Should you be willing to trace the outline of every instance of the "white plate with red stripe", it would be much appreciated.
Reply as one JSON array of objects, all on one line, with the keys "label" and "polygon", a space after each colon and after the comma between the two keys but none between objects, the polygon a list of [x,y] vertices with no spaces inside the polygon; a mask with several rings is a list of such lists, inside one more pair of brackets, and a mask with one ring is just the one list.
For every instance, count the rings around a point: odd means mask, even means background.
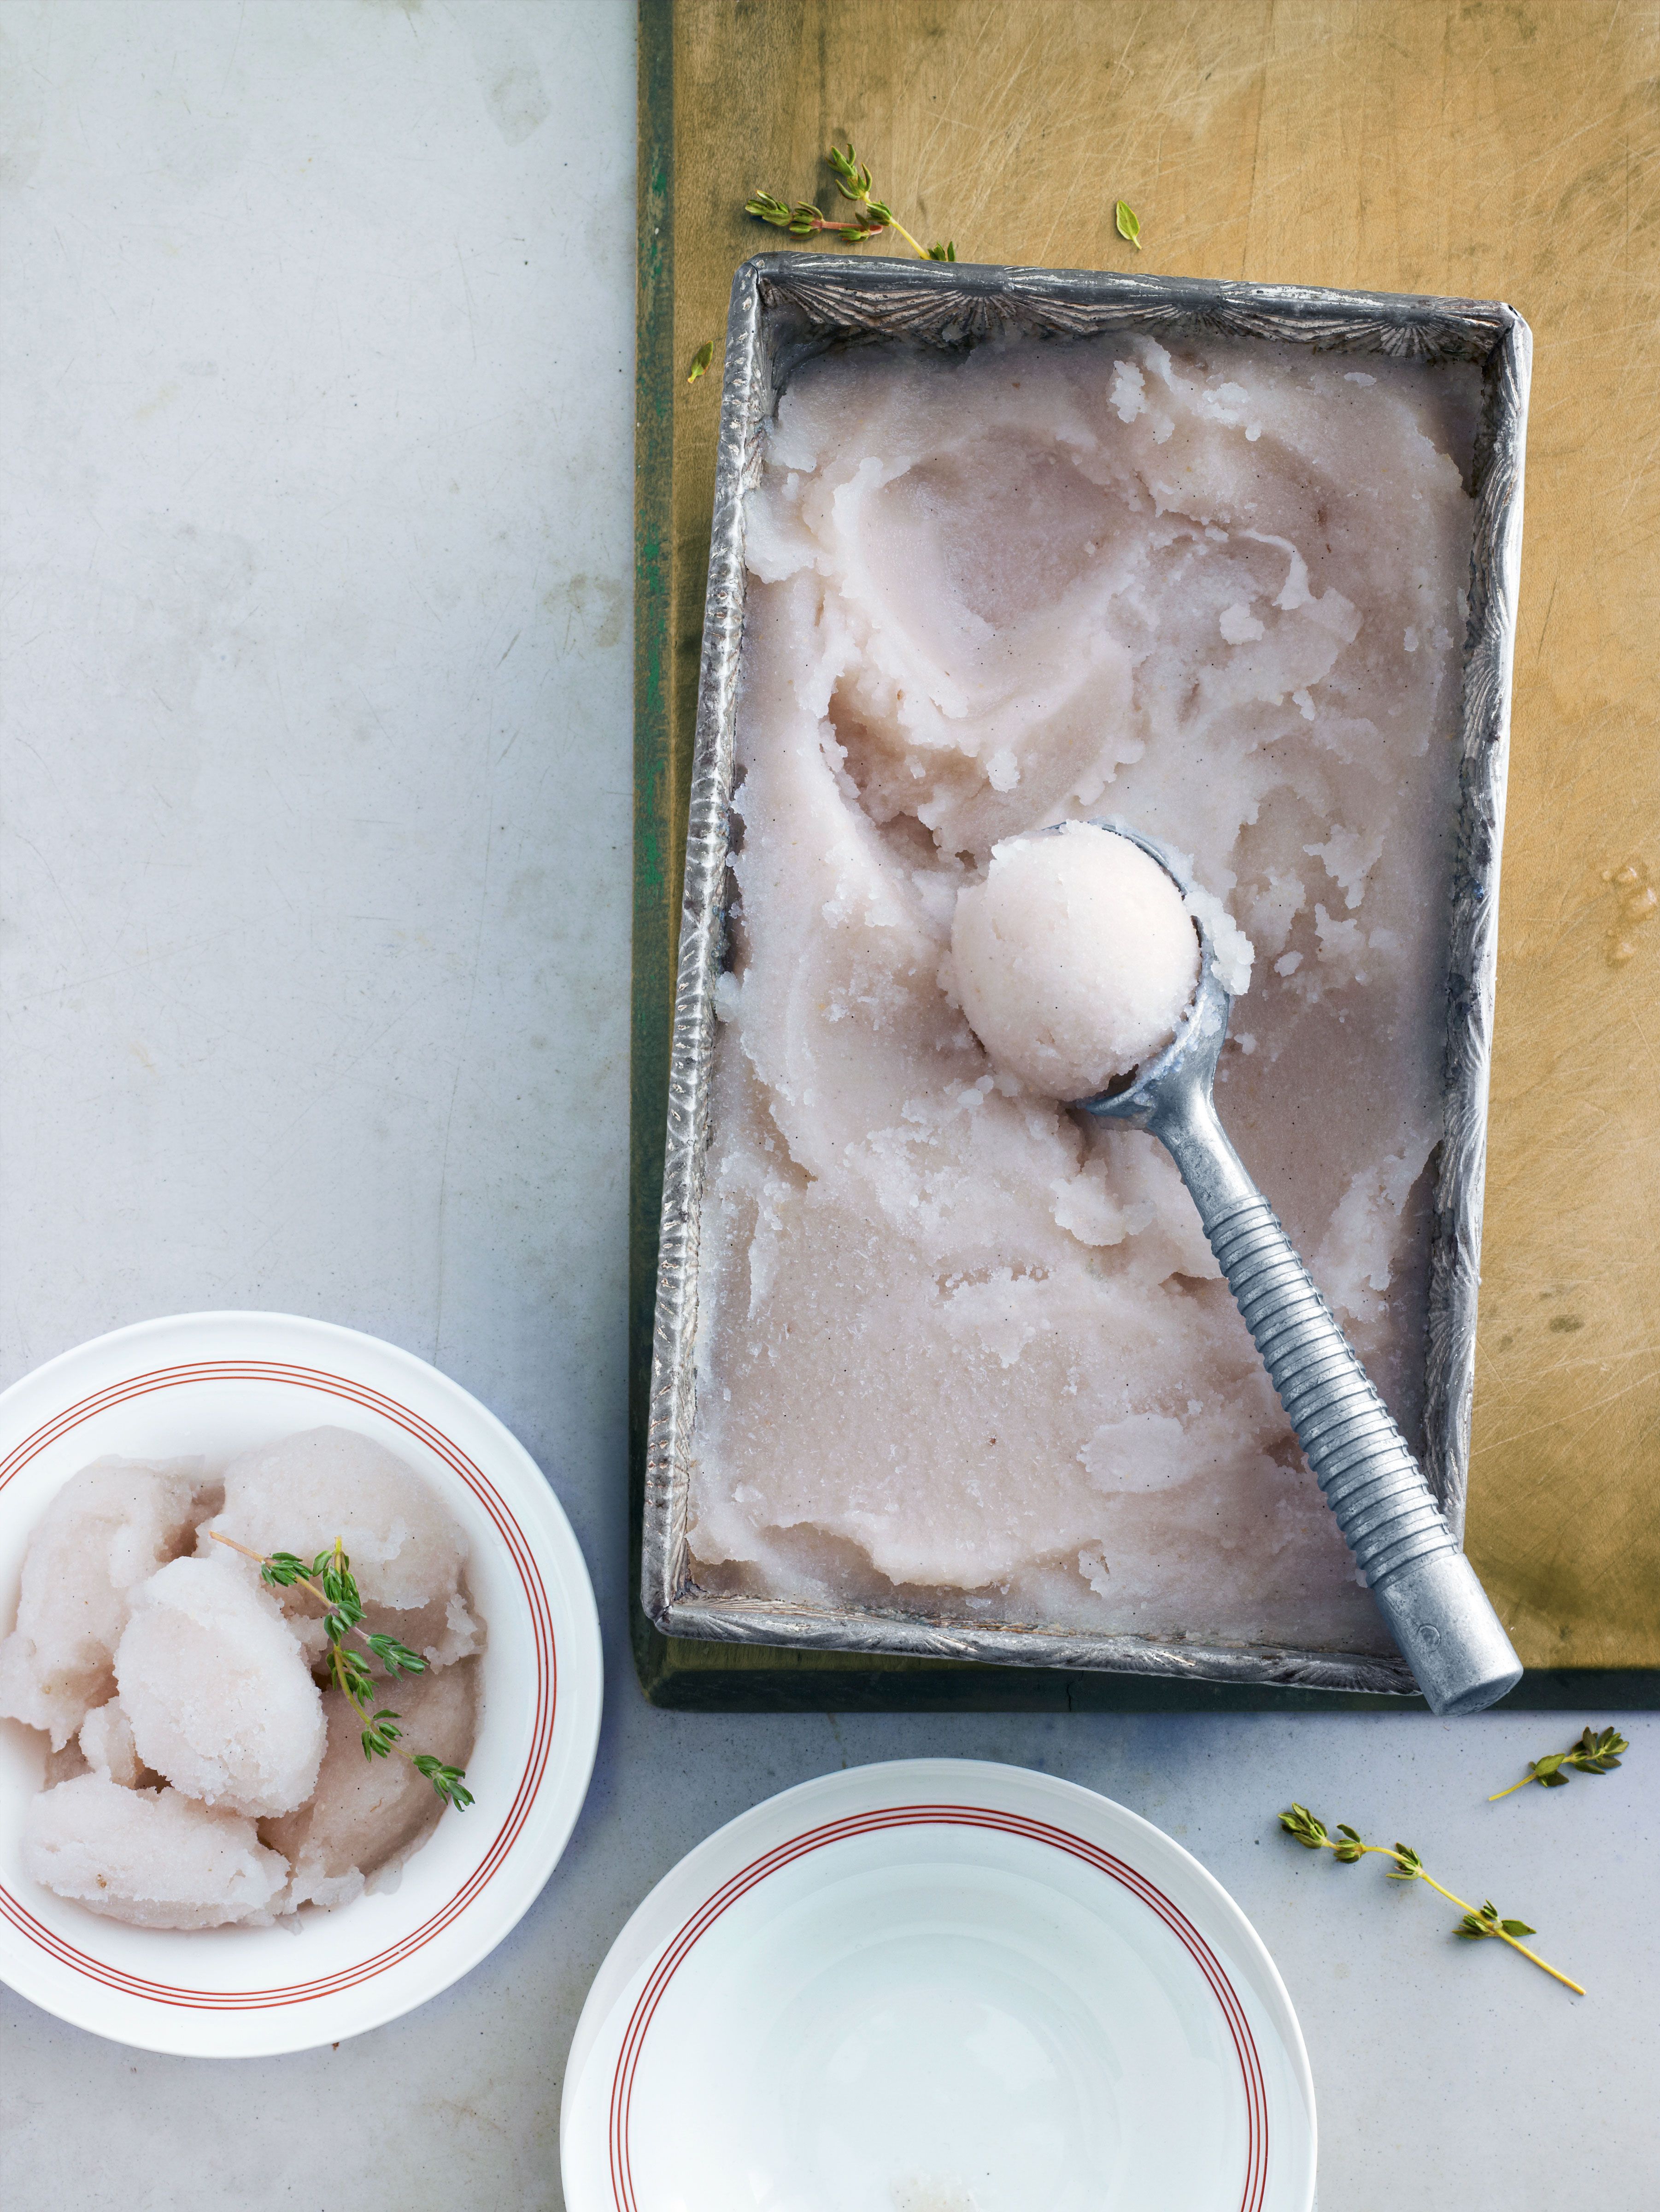
[{"label": "white plate with red stripe", "polygon": [[589,1994],[567,2066],[560,2118],[566,2212],[1308,2212],[1313,2200],[1316,2120],[1307,2054],[1287,1995],[1265,1948],[1233,1899],[1193,1857],[1136,1814],[1077,1785],[1023,1768],[928,1759],[855,1768],[789,1790],[742,1816],[693,1850],[650,1894],[620,1935]]},{"label": "white plate with red stripe", "polygon": [[592,1772],[603,1697],[600,1639],[592,1589],[579,1546],[550,1486],[528,1453],[480,1402],[420,1358],[358,1332],[297,1316],[227,1311],[170,1317],[116,1331],[52,1360],[0,1395],[0,1625],[11,1626],[27,1535],[60,1484],[98,1455],[205,1456],[211,1469],[251,1445],[326,1423],[356,1429],[395,1449],[439,1491],[470,1538],[469,1587],[488,1628],[479,1734],[466,1771],[476,1804],[445,1814],[432,1836],[407,1862],[397,1886],[327,1913],[309,1909],[273,1927],[177,1932],[133,1929],[54,1896],[22,1873],[18,1846],[25,1806],[39,1784],[45,1739],[12,1721],[0,1721],[0,1979],[64,2021],[141,2048],[189,2056],[265,2056],[336,2042],[403,2014],[469,1972],[510,1931],[547,1883],[575,1823]]}]

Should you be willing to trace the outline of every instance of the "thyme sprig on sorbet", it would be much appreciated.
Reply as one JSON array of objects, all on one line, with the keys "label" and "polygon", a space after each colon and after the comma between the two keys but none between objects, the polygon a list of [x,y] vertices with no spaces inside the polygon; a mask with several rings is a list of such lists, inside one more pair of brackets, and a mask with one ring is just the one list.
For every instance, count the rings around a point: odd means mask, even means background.
[{"label": "thyme sprig on sorbet", "polygon": [[1478,1911],[1430,1876],[1415,1849],[1399,1842],[1391,1846],[1366,1844],[1354,1827],[1340,1823],[1335,1836],[1305,1806],[1295,1804],[1278,1816],[1282,1828],[1308,1850],[1330,1849],[1339,1863],[1356,1863],[1366,1855],[1379,1855],[1391,1859],[1389,1879],[1405,1881],[1421,1881],[1461,1910],[1463,1917],[1451,1933],[1464,1941],[1493,1938],[1501,1941],[1576,1994],[1585,1995],[1584,1988],[1544,1960],[1518,1939],[1536,1932],[1520,1919],[1501,1917],[1489,1899]]},{"label": "thyme sprig on sorbet", "polygon": [[861,243],[890,228],[904,239],[919,258],[952,263],[957,259],[954,241],[937,242],[925,248],[900,221],[888,204],[873,196],[871,171],[857,160],[851,138],[845,152],[833,144],[825,156],[834,177],[839,198],[856,210],[851,217],[839,221],[825,216],[817,205],[809,203],[787,204],[764,191],[754,191],[745,204],[745,213],[800,239],[827,233],[851,244]]},{"label": "thyme sprig on sorbet", "polygon": [[1593,1776],[1616,1770],[1621,1765],[1620,1755],[1631,1748],[1627,1740],[1611,1727],[1595,1734],[1587,1724],[1578,1740],[1566,1750],[1530,1762],[1522,1780],[1490,1796],[1488,1802],[1496,1802],[1535,1782],[1548,1789],[1565,1786],[1570,1779],[1566,1768]]},{"label": "thyme sprig on sorbet", "polygon": [[270,1588],[300,1588],[323,1607],[330,1676],[359,1717],[365,1759],[386,1757],[395,1751],[421,1773],[445,1803],[462,1810],[475,1801],[464,1784],[464,1769],[447,1765],[431,1753],[412,1754],[401,1741],[403,1732],[399,1713],[390,1706],[375,1706],[376,1687],[369,1666],[348,1640],[355,1637],[391,1678],[427,1671],[427,1660],[396,1638],[362,1628],[364,1606],[340,1538],[308,1563],[288,1551],[264,1555],[215,1531],[209,1531],[216,1540],[260,1564],[260,1580]]}]

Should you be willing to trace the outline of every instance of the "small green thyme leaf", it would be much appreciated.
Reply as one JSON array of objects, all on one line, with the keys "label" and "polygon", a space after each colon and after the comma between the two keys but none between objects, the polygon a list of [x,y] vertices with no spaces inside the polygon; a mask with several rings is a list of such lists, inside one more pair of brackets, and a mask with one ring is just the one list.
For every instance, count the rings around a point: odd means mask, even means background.
[{"label": "small green thyme leaf", "polygon": [[714,341],[707,340],[698,349],[693,357],[686,380],[688,386],[694,384],[708,371],[713,358]]},{"label": "small green thyme leaf", "polygon": [[394,1638],[381,1633],[369,1633],[365,1639],[369,1648],[391,1675],[426,1672],[428,1662],[423,1656]]},{"label": "small green thyme leaf", "polygon": [[1279,1816],[1281,1826],[1305,1847],[1312,1850],[1319,1848],[1330,1841],[1326,1829],[1303,1805],[1294,1804]]},{"label": "small green thyme leaf", "polygon": [[842,198],[854,203],[869,201],[872,179],[869,167],[858,163],[850,138],[845,155],[833,144],[825,157],[836,179],[838,190]]},{"label": "small green thyme leaf", "polygon": [[393,1709],[381,1708],[368,1717],[361,1735],[362,1748],[366,1759],[389,1756],[403,1734],[398,1715]]},{"label": "small green thyme leaf", "polygon": [[1142,250],[1140,236],[1141,228],[1139,220],[1134,210],[1124,200],[1118,199],[1115,207],[1115,226],[1119,235],[1138,251]]},{"label": "small green thyme leaf", "polygon": [[472,1794],[464,1788],[464,1770],[442,1763],[433,1754],[420,1754],[410,1762],[431,1784],[437,1794],[448,1803],[461,1810],[473,1803]]}]

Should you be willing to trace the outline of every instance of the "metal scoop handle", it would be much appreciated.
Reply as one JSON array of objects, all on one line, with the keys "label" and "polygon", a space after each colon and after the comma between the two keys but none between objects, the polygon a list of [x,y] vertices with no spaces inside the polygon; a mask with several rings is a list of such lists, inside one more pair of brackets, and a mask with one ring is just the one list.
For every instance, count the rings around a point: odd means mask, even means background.
[{"label": "metal scoop handle", "polygon": [[1205,1232],[1306,1455],[1430,1709],[1439,1716],[1473,1713],[1494,1703],[1520,1680],[1522,1666],[1484,1590],[1457,1542],[1410,1450],[1280,1223],[1240,1161],[1215,1112],[1207,1056],[1200,1054],[1160,1084],[1136,1121],[1164,1142],[1197,1206]]},{"label": "metal scoop handle", "polygon": [[[1281,1226],[1243,1165],[1216,1117],[1212,1087],[1232,1005],[1207,927],[1195,916],[1203,958],[1196,995],[1171,1045],[1118,1087],[1075,1103],[1081,1111],[1151,1132],[1170,1152],[1198,1209],[1204,1231],[1311,1466],[1396,1642],[1432,1711],[1439,1715],[1470,1714],[1493,1704],[1519,1680],[1523,1669],[1500,1623],[1402,1436]],[[1095,824],[1140,846],[1188,898],[1194,890],[1190,865],[1180,854],[1113,817]]]}]

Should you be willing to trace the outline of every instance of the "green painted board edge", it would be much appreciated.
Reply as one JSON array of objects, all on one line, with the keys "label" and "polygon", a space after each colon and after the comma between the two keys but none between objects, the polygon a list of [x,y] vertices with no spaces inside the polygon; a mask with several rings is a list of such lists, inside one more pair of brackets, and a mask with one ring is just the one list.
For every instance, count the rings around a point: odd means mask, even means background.
[{"label": "green painted board edge", "polygon": [[[631,1052],[629,1340],[630,1626],[635,1667],[645,1698],[665,1709],[712,1711],[1425,1711],[1418,1699],[914,1659],[875,1663],[861,1654],[805,1652],[663,1637],[645,1613],[639,1595],[646,1431],[683,842],[693,732],[692,691],[674,680],[681,641],[675,637],[673,465],[679,378],[674,356],[673,0],[639,0],[633,872]],[[1660,1709],[1660,1670],[1531,1671],[1504,1704],[1516,1709]]]}]

